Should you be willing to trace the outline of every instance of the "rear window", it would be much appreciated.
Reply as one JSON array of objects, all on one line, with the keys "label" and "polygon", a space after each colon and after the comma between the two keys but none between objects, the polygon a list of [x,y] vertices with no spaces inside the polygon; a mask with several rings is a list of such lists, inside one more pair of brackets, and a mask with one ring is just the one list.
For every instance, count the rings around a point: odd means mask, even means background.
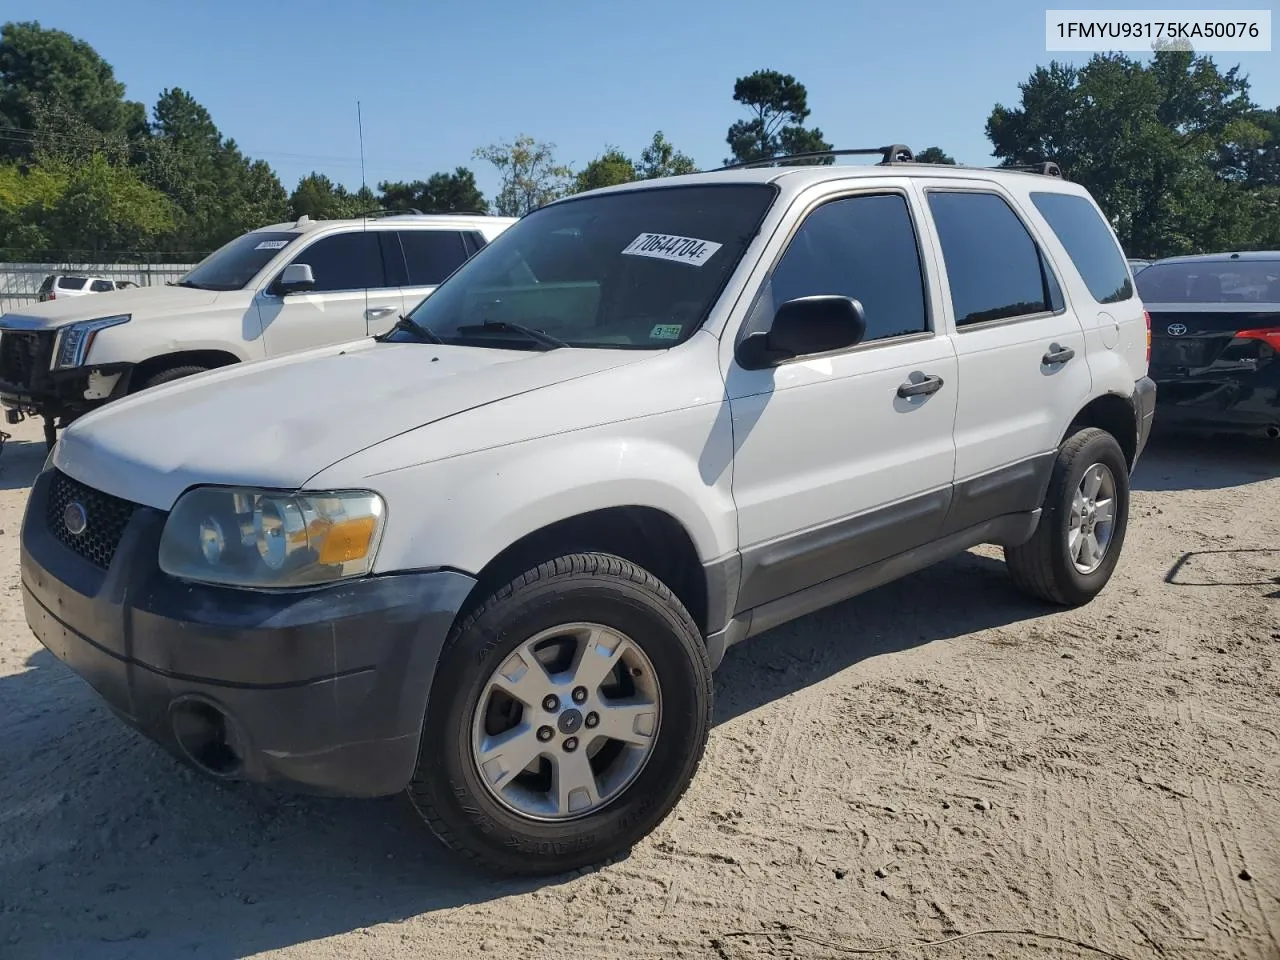
[{"label": "rear window", "polygon": [[53,287],[55,277],[51,275],[45,277],[39,288],[39,293],[48,293]]},{"label": "rear window", "polygon": [[59,289],[72,290],[82,290],[87,282],[87,278],[81,277],[60,277],[57,284]]},{"label": "rear window", "polygon": [[1124,302],[1133,296],[1133,286],[1125,259],[1111,232],[1092,203],[1083,197],[1058,193],[1036,192],[1031,194],[1032,201],[1063,245],[1093,298],[1101,304]]},{"label": "rear window", "polygon": [[1146,303],[1280,303],[1280,260],[1258,261],[1242,261],[1222,260],[1157,263],[1144,269],[1136,277],[1138,293]]},{"label": "rear window", "polygon": [[470,256],[461,232],[452,230],[402,230],[399,234],[407,269],[409,286],[434,286],[440,283]]}]

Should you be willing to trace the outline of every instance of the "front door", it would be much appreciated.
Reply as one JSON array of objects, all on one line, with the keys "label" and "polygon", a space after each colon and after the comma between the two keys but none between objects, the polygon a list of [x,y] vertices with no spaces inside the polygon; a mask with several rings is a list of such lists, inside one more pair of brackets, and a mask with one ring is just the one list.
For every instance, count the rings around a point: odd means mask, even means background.
[{"label": "front door", "polygon": [[794,360],[772,369],[747,371],[728,358],[726,380],[735,444],[733,483],[743,564],[739,611],[765,604],[931,540],[941,528],[949,502],[955,455],[952,432],[956,403],[956,358],[948,332],[931,321],[935,306],[927,292],[912,211],[914,200],[902,191],[837,195],[811,210],[764,283],[741,332],[767,329],[779,304],[798,297],[833,294],[853,297],[863,305],[868,329],[862,344],[845,351]]},{"label": "front door", "polygon": [[316,284],[311,291],[280,296],[273,292],[270,285],[257,297],[267,355],[271,356],[363,338],[374,328],[388,329],[403,310],[403,300],[399,287],[389,284],[376,231],[352,231],[322,237],[298,251],[290,262],[310,265]]}]

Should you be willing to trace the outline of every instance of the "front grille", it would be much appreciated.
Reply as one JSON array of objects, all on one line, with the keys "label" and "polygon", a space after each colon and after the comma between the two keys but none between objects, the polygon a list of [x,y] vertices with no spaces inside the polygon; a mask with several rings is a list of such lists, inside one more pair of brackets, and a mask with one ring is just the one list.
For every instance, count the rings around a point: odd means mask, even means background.
[{"label": "front grille", "polygon": [[[53,476],[48,496],[46,521],[50,530],[61,543],[103,570],[109,567],[126,525],[136,509],[136,504],[93,489],[58,471]],[[85,525],[82,532],[74,534],[67,527],[68,507],[77,503],[84,513]]]},{"label": "front grille", "polygon": [[0,381],[29,389],[39,374],[46,370],[51,359],[47,349],[51,344],[51,335],[43,333],[7,330],[0,333]]}]

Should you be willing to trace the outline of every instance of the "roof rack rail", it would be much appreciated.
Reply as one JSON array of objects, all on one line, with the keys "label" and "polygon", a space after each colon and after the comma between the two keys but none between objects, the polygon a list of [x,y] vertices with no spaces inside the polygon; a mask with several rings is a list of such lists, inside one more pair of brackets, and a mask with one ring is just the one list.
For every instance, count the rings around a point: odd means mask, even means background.
[{"label": "roof rack rail", "polygon": [[994,167],[990,168],[996,170],[1010,170],[1035,173],[1047,176],[1062,178],[1062,173],[1058,164],[1051,161],[1045,161],[1033,164]]},{"label": "roof rack rail", "polygon": [[406,207],[404,208],[378,208],[358,213],[353,216],[353,219],[382,217],[386,216],[405,215],[424,215],[423,212],[415,208]]},{"label": "roof rack rail", "polygon": [[842,156],[881,156],[881,163],[909,162],[913,160],[915,154],[903,144],[893,144],[886,146],[871,148],[839,149],[811,151],[732,164],[720,167],[715,172],[777,165],[800,160]]}]

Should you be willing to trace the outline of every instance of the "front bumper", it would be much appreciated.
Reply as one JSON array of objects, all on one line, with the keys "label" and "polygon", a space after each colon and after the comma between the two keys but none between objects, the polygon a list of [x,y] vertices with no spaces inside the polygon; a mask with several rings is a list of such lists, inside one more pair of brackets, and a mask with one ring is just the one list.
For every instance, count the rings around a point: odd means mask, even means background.
[{"label": "front bumper", "polygon": [[[249,591],[176,581],[159,570],[155,557],[166,514],[146,507],[135,508],[105,571],[56,539],[45,514],[53,471],[45,471],[32,487],[22,531],[21,556],[22,590],[27,619],[38,640],[90,683],[120,717],[158,743],[215,775],[343,796],[383,796],[403,790],[414,770],[429,691],[445,636],[475,581],[462,573],[437,571],[371,577],[315,589],[284,592]],[[193,744],[210,735],[209,717],[219,718],[226,747],[215,767]]]}]

